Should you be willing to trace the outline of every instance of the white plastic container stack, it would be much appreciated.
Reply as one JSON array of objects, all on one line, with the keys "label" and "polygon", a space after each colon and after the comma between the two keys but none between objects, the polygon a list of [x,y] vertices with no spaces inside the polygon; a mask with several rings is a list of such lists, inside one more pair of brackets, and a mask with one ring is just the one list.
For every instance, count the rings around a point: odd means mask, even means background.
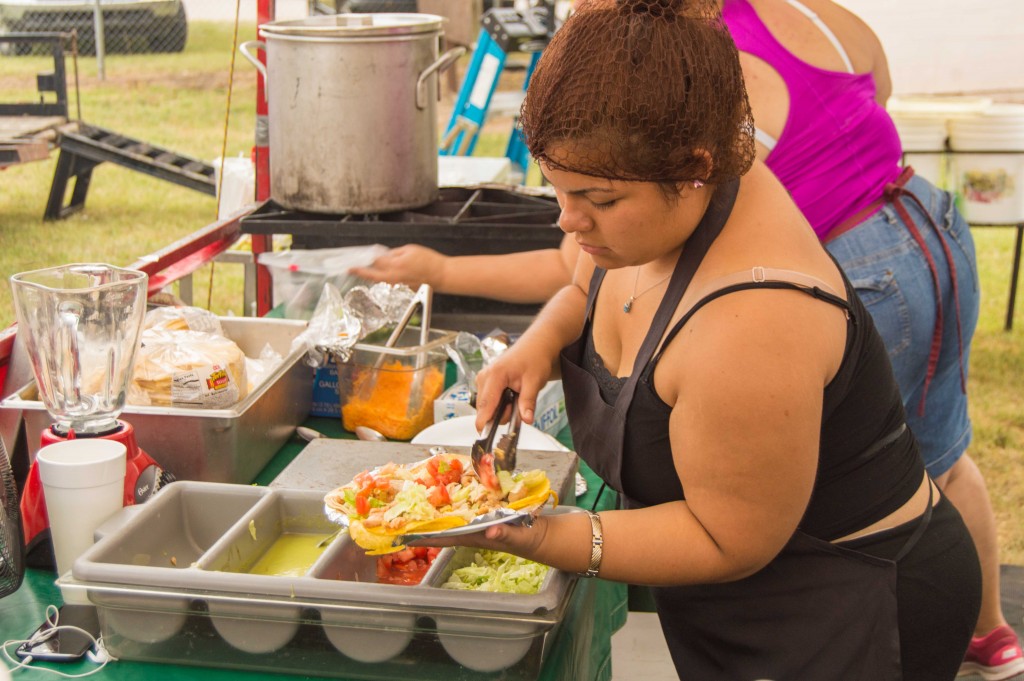
[{"label": "white plastic container stack", "polygon": [[[215,170],[215,180],[217,191],[220,195],[218,207],[218,220],[222,220],[233,215],[255,202],[255,166],[252,160],[240,154],[238,157],[216,158],[212,164]],[[220,175],[224,173],[222,182]]]},{"label": "white plastic container stack", "polygon": [[949,157],[945,152],[949,121],[957,117],[974,115],[991,104],[991,100],[983,98],[943,97],[894,97],[889,100],[887,108],[897,129],[904,152],[904,165],[912,166],[917,174],[927,179],[937,186],[947,190],[953,189],[949,168]]},{"label": "white plastic container stack", "polygon": [[1004,104],[992,104],[974,116],[953,119],[949,123],[951,149],[957,153],[953,155],[952,170],[953,188],[961,198],[961,209],[969,222],[1002,224],[1024,222],[1024,105]]},{"label": "white plastic container stack", "polygon": [[945,118],[940,116],[913,116],[892,114],[904,153],[904,165],[912,166],[917,174],[927,179],[937,186],[945,188],[947,180],[945,147],[947,132]]}]

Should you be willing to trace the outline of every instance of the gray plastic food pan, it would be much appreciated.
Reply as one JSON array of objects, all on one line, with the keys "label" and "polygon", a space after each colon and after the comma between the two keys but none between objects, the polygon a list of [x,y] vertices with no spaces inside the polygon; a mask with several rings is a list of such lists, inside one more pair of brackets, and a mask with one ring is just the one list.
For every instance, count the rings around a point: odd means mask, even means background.
[{"label": "gray plastic food pan", "polygon": [[[443,549],[419,586],[376,584],[376,561],[342,533],[328,546],[304,576],[270,576],[227,571],[247,569],[283,532],[324,532],[332,529],[324,514],[321,492],[184,481],[171,484],[135,512],[123,526],[113,529],[76,562],[69,583],[84,588],[99,610],[104,637],[112,653],[120,658],[181,663],[186,651],[192,664],[311,674],[333,674],[366,679],[402,678],[423,666],[417,678],[452,680],[486,678],[480,675],[504,668],[503,679],[533,679],[539,673],[548,639],[561,623],[575,582],[570,575],[551,569],[538,594],[528,595],[445,590],[439,587],[453,570],[472,559],[472,550]],[[162,545],[174,548],[192,560],[163,566]],[[160,555],[159,560],[136,560],[139,555]]]},{"label": "gray plastic food pan", "polygon": [[74,577],[82,581],[159,586],[178,586],[181,582],[181,572],[188,569],[232,527],[250,512],[271,491],[267,488],[243,485],[178,481],[163,488],[145,504],[122,510],[127,518],[123,525],[109,533],[80,556],[73,566]]}]

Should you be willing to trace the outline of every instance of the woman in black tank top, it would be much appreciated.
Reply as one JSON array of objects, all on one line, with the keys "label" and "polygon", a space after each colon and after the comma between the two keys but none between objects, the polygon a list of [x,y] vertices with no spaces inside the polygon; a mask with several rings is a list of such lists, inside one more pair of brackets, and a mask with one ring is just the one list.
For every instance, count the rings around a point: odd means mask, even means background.
[{"label": "woman in black tank top", "polygon": [[709,4],[676,0],[594,0],[569,19],[548,45],[533,75],[521,116],[526,141],[560,200],[560,226],[582,249],[573,285],[556,294],[521,339],[479,377],[478,426],[486,423],[506,386],[520,392],[519,409],[530,423],[539,388],[561,371],[576,452],[624,499],[623,510],[539,517],[532,528],[500,526],[459,538],[459,543],[505,550],[586,576],[654,586],[659,616],[681,679],[860,679],[878,681],[953,679],[977,617],[980,580],[976,554],[960,518],[926,478],[881,342],[861,304],[782,187],[764,167],[753,163],[753,129],[734,45]]}]

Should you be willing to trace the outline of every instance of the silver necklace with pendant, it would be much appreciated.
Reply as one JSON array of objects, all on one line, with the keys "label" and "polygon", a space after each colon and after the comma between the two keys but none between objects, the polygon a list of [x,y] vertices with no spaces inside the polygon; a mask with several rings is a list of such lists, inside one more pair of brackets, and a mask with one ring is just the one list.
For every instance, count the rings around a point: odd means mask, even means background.
[{"label": "silver necklace with pendant", "polygon": [[637,292],[641,268],[637,267],[637,275],[634,284],[633,293],[628,299],[623,306],[623,312],[627,314],[630,313],[634,303],[637,299],[669,279],[672,275],[671,273],[665,277],[638,293]]}]

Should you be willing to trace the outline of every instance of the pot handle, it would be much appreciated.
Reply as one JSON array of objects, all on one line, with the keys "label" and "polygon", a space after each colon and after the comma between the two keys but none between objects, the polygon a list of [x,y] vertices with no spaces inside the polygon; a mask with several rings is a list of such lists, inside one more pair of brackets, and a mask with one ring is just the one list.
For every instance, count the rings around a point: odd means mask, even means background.
[{"label": "pot handle", "polygon": [[267,92],[269,85],[268,73],[264,64],[249,51],[252,48],[260,49],[266,52],[266,46],[264,42],[257,40],[250,40],[241,44],[238,48],[242,55],[259,71],[263,78],[264,82],[264,97],[266,101],[268,96]]},{"label": "pot handle", "polygon": [[416,86],[416,105],[418,109],[425,109],[427,105],[427,79],[436,72],[444,71],[455,63],[466,51],[466,47],[462,46],[458,46],[447,51],[419,75]]}]

